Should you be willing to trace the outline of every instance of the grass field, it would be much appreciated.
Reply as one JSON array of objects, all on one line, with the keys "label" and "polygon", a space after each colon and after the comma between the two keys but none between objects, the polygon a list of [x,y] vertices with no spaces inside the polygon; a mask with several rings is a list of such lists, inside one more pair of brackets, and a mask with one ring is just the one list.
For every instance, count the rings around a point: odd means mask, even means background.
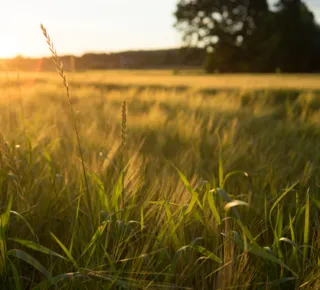
[{"label": "grass field", "polygon": [[[106,71],[89,71],[74,73],[68,73],[68,78],[70,83],[76,85],[100,86],[104,85],[107,88],[121,87],[132,88],[148,87],[155,88],[168,88],[183,91],[191,89],[204,92],[216,90],[232,90],[236,89],[245,90],[253,89],[292,90],[320,90],[320,75],[304,74],[299,75],[275,74],[270,74],[240,75],[236,74],[214,75],[204,75],[202,71],[198,70],[136,70],[108,70]],[[22,79],[27,80],[33,83],[61,83],[60,76],[53,72],[39,72],[37,73],[29,72],[20,73]],[[0,82],[6,82],[7,76],[7,72],[0,72]],[[16,81],[16,74],[12,73],[12,82]]]},{"label": "grass field", "polygon": [[[320,289],[320,76],[252,75],[200,76],[186,75],[174,75],[168,71],[111,71],[68,74],[70,86],[72,114],[61,78],[53,73],[20,73],[19,81],[16,73],[2,74],[0,78],[0,190],[1,194],[0,255],[1,289]],[[76,123],[83,153],[79,153],[74,123]]]}]

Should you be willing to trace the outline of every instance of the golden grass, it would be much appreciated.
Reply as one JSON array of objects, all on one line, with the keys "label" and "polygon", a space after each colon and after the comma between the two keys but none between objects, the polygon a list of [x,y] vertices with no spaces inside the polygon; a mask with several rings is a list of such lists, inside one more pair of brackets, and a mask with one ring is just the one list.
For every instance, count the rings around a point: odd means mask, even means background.
[{"label": "golden grass", "polygon": [[[10,85],[5,77],[0,80],[0,125],[5,141],[6,164],[0,164],[0,187],[5,201],[14,196],[12,209],[25,217],[34,233],[24,224],[14,220],[10,224],[8,248],[18,247],[10,238],[36,241],[65,257],[35,254],[52,276],[74,273],[74,280],[61,279],[57,286],[81,289],[119,288],[138,289],[180,289],[221,289],[226,287],[250,289],[254,287],[271,288],[278,284],[286,289],[314,289],[320,277],[318,246],[320,242],[319,224],[320,128],[318,77],[294,76],[170,76],[168,72],[131,75],[128,71],[68,73],[72,96],[67,100],[60,78],[50,73],[20,75],[21,82],[16,82],[16,73],[9,73]],[[18,279],[25,287],[41,282],[47,285],[49,279],[17,264]],[[83,197],[81,165],[86,167],[92,205],[88,206]],[[79,160],[78,140],[74,130],[73,121],[77,122],[85,163]],[[13,275],[10,271],[2,285],[4,289],[10,289]],[[91,230],[90,206],[97,224],[94,234]],[[8,121],[8,90],[10,90],[11,126]],[[38,277],[32,282],[20,281],[20,277]],[[186,177],[179,181],[179,175],[172,165],[182,171]],[[65,249],[53,239],[50,231],[65,245]],[[277,90],[282,86],[287,86],[295,90]],[[70,105],[74,111],[74,120],[70,119]],[[238,207],[235,216],[233,205],[250,205]],[[119,177],[125,163],[124,178]],[[252,90],[263,85],[268,89]],[[217,189],[218,185],[225,190],[225,194]],[[226,195],[235,203],[225,201]],[[296,252],[290,241],[297,245]]]},{"label": "golden grass", "polygon": [[[111,70],[109,71],[93,71],[74,73],[68,73],[70,83],[92,84],[106,84],[120,86],[130,85],[131,86],[151,86],[176,87],[185,87],[196,90],[207,89],[238,89],[242,90],[259,89],[300,89],[311,90],[320,89],[320,75],[289,75],[283,74],[277,75],[273,74],[259,75],[260,74],[252,75],[248,74],[238,75],[214,75],[210,76],[202,75],[174,75],[169,71],[147,71]],[[34,73],[25,73],[20,73],[22,81],[29,82],[45,81],[50,80],[50,82],[58,82],[57,74],[48,72]],[[0,82],[6,82],[6,73],[0,73]]]}]

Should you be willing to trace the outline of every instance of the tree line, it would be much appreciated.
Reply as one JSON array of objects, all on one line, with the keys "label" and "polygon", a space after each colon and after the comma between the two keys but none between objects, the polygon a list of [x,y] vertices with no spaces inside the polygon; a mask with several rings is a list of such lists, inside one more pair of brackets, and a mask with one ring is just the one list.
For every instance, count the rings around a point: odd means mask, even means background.
[{"label": "tree line", "polygon": [[[198,48],[177,48],[177,49],[130,51],[109,54],[103,53],[99,54],[93,53],[87,53],[78,57],[70,55],[61,56],[65,71],[79,71],[94,70],[117,69],[179,69],[198,68],[203,65],[206,55],[205,50]],[[20,56],[10,59],[0,59],[0,71],[12,71],[16,70],[21,71],[55,71],[56,69],[54,64],[50,58],[25,58]]]},{"label": "tree line", "polygon": [[291,73],[320,72],[320,26],[316,23],[314,15],[302,0],[278,0],[272,10],[267,0],[179,0],[175,14],[177,20],[176,27],[183,33],[184,41],[190,46],[201,47],[207,51],[205,66],[207,72],[274,72],[278,71]]}]

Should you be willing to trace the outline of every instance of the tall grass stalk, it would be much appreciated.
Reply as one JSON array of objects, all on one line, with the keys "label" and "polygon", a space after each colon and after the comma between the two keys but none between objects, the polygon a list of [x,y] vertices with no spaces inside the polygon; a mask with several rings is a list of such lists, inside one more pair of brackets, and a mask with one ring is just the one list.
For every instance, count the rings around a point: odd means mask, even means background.
[{"label": "tall grass stalk", "polygon": [[126,100],[124,100],[122,106],[122,114],[121,139],[122,159],[122,166],[121,170],[122,172],[122,190],[121,199],[122,207],[124,206],[124,202],[125,188],[124,178],[125,174],[124,175],[125,167],[125,151],[127,140],[127,104]]},{"label": "tall grass stalk", "polygon": [[23,130],[24,136],[26,140],[26,145],[28,141],[27,140],[26,129],[25,120],[25,116],[24,103],[22,95],[21,86],[20,74],[21,73],[17,72],[17,84],[18,90],[19,96],[18,94],[19,100],[20,110],[22,126],[23,126]]},{"label": "tall grass stalk", "polygon": [[13,121],[12,116],[13,118],[12,109],[12,103],[11,88],[11,84],[8,71],[6,73],[7,84],[6,87],[7,92],[8,104],[8,119],[9,131],[12,131],[13,127]]},{"label": "tall grass stalk", "polygon": [[80,140],[80,136],[78,126],[76,120],[71,98],[69,85],[67,79],[67,77],[64,71],[63,64],[58,55],[55,48],[53,43],[45,27],[41,24],[40,26],[49,48],[53,57],[53,61],[60,76],[62,78],[64,87],[66,92],[66,96],[68,100],[69,106],[71,112],[71,116],[73,121],[74,130],[76,134],[77,141],[82,167],[84,178],[85,185],[87,193],[87,196],[92,223],[94,226],[94,218],[89,186],[85,164],[83,151]]},{"label": "tall grass stalk", "polygon": [[122,142],[122,149],[124,152],[125,146],[126,148],[127,136],[127,104],[126,100],[124,100],[122,106],[122,136],[121,140]]}]

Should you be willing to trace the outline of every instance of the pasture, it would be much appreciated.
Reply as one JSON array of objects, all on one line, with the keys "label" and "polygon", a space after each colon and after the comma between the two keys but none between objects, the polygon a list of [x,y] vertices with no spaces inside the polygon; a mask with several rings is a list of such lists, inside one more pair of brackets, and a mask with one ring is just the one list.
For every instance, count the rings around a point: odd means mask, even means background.
[{"label": "pasture", "polygon": [[67,73],[70,89],[70,103],[66,95],[66,90],[58,73],[0,73],[0,182],[1,202],[0,261],[1,289],[284,289],[320,289],[320,75],[223,75],[205,76],[200,73],[160,71],[103,71]]}]

